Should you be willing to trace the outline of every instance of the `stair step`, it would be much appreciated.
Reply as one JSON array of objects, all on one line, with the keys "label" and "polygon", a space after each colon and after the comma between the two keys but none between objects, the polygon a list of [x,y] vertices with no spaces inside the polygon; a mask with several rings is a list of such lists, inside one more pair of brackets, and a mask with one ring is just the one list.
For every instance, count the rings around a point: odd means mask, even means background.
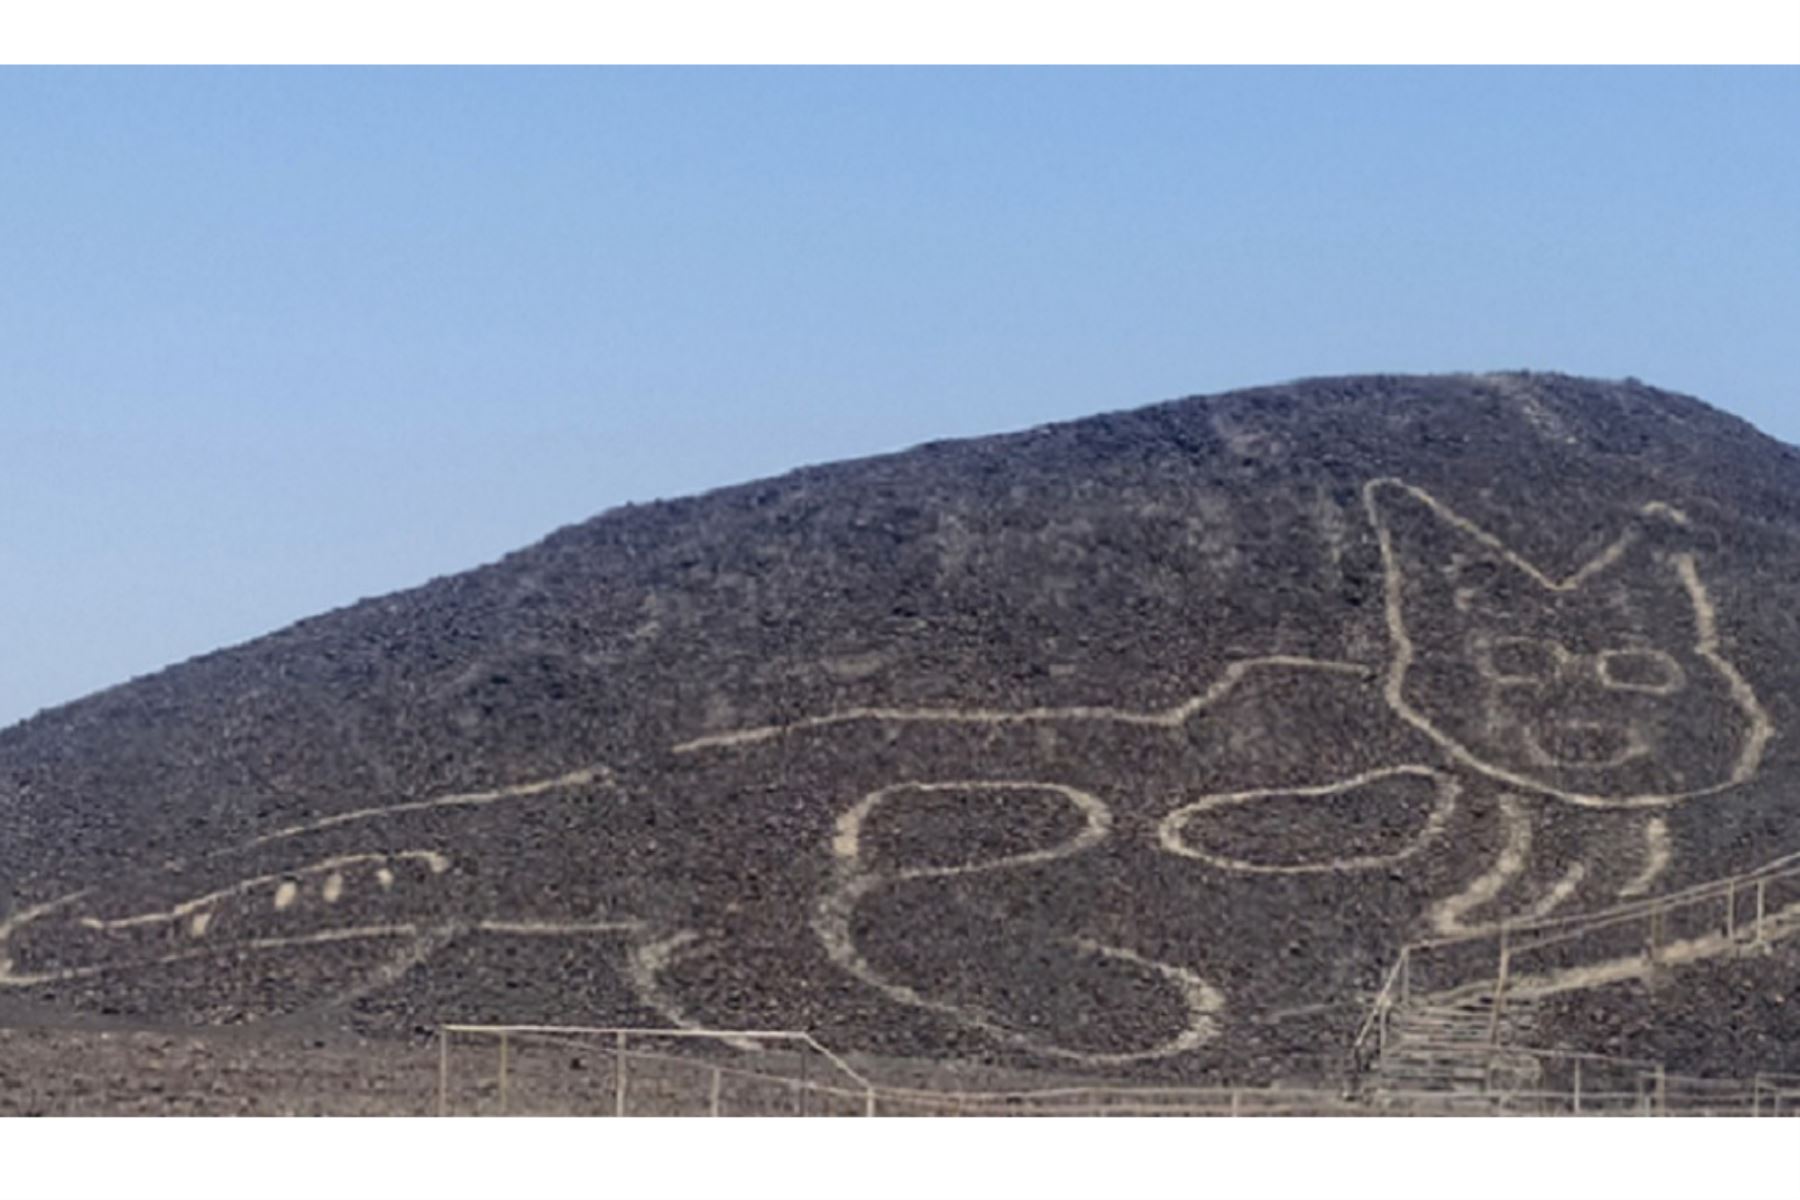
[{"label": "stair step", "polygon": [[1385,1096],[1395,1107],[1423,1103],[1440,1110],[1492,1111],[1500,1100],[1499,1092],[1490,1090],[1497,1076],[1518,1067],[1504,1045],[1514,1038],[1527,1039],[1535,1021],[1535,1006],[1509,999],[1496,1011],[1491,994],[1448,1004],[1397,1005],[1389,1011],[1385,1042],[1369,1073],[1370,1093],[1380,1104]]}]

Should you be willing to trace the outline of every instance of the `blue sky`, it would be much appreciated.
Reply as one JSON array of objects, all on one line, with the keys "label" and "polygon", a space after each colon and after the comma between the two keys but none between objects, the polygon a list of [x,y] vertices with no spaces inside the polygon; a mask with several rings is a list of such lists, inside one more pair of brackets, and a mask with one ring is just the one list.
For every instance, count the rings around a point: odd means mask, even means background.
[{"label": "blue sky", "polygon": [[1643,380],[1696,394],[1799,442],[1800,69],[616,69],[568,70],[0,70],[0,435],[11,450],[0,478],[0,723],[325,609],[470,567],[621,502],[677,495],[816,462],[1311,374],[1528,367]]}]

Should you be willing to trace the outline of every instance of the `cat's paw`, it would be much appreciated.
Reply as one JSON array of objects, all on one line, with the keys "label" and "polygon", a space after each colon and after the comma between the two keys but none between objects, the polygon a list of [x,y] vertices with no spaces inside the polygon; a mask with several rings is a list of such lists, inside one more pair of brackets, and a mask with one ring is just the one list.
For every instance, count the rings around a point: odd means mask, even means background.
[{"label": "cat's paw", "polygon": [[1415,856],[1443,834],[1456,808],[1459,786],[1451,776],[1422,765],[1405,765],[1375,770],[1322,785],[1254,790],[1205,796],[1171,811],[1158,826],[1158,842],[1165,851],[1233,872],[1257,874],[1312,874],[1392,868]]}]

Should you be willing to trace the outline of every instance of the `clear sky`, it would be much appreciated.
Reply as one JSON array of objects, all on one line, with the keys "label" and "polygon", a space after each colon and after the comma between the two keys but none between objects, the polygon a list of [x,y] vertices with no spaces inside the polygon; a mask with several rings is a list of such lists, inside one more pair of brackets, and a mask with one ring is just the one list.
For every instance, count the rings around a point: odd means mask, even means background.
[{"label": "clear sky", "polygon": [[1800,70],[1790,69],[611,70],[0,70],[0,696],[0,723],[314,613],[476,565],[621,502],[671,496],[819,462],[1314,373],[1530,368],[1641,379],[1695,394],[1800,442]]}]

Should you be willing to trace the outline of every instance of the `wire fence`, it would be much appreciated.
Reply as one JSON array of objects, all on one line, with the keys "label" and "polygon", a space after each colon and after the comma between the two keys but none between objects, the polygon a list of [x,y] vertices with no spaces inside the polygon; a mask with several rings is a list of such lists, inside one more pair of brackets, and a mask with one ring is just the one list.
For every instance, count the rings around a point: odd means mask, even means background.
[{"label": "wire fence", "polygon": [[1670,1075],[1655,1063],[1557,1051],[1506,1049],[1515,1062],[1523,1054],[1539,1065],[1478,1092],[1392,1090],[1368,1097],[1329,1087],[1119,1087],[1102,1085],[1012,1090],[950,1090],[882,1085],[806,1033],[501,1025],[446,1025],[439,1030],[438,1115],[871,1117],[1036,1116],[1131,1117],[1149,1116],[1634,1115],[1800,1116],[1800,1077],[1768,1075],[1745,1081]]}]

